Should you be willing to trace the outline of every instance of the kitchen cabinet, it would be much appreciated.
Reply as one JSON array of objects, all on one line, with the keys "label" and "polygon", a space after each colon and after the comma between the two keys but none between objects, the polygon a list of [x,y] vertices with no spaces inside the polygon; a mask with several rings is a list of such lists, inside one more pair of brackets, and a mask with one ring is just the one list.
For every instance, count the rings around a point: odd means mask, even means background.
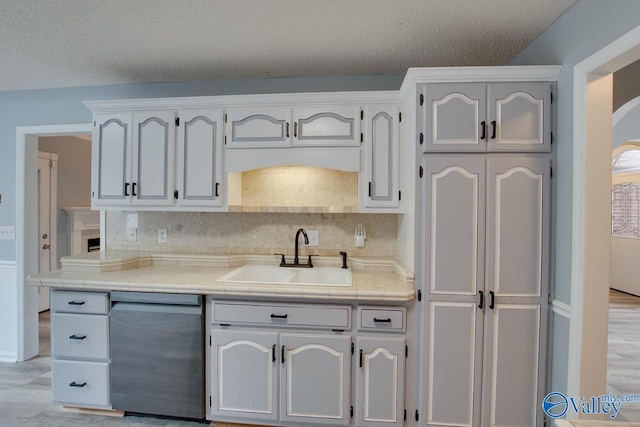
[{"label": "kitchen cabinet", "polygon": [[201,109],[196,110],[182,110],[178,112],[181,123],[178,127],[177,156],[177,206],[219,207],[223,205],[225,186],[223,167],[223,114],[222,109]]},{"label": "kitchen cabinet", "polygon": [[273,107],[255,107],[232,108],[226,110],[226,138],[227,148],[271,148],[359,146],[361,142],[361,110],[359,106],[348,105],[344,106]]},{"label": "kitchen cabinet", "polygon": [[92,207],[112,206],[172,206],[174,201],[173,187],[175,146],[175,112],[151,111],[105,115],[97,115],[94,119],[93,151],[92,149],[93,166]]},{"label": "kitchen cabinet", "polygon": [[109,354],[109,306],[107,293],[53,290],[52,295],[51,337],[52,347],[52,400],[65,406],[110,409],[110,386],[109,375],[110,371]]},{"label": "kitchen cabinet", "polygon": [[422,315],[423,361],[422,368],[423,425],[502,425],[541,426],[544,417],[538,404],[544,391],[546,342],[549,263],[550,160],[543,156],[506,157],[479,155],[428,155],[422,162],[424,176],[421,185],[424,253],[420,256],[426,305]]},{"label": "kitchen cabinet", "polygon": [[424,152],[549,152],[551,144],[551,102],[552,84],[534,82],[532,83],[452,83],[423,85],[420,90],[422,109],[422,128],[417,135]]},{"label": "kitchen cabinet", "polygon": [[359,191],[360,195],[360,209],[366,213],[368,209],[383,208],[398,208],[400,199],[399,180],[399,107],[394,105],[377,105],[375,106],[367,106],[365,110],[365,123],[366,129],[364,143],[363,167],[360,173]]},{"label": "kitchen cabinet", "polygon": [[327,330],[313,332],[290,332],[287,328],[314,328],[330,322],[341,331],[349,328],[351,312],[349,306],[336,306],[220,301],[213,300],[212,304],[211,359],[211,418],[225,420],[249,420],[287,423],[294,422],[317,424],[348,425],[351,419],[351,336]]},{"label": "kitchen cabinet", "polygon": [[356,425],[367,427],[395,426],[400,427],[404,425],[404,401],[405,349],[405,339],[385,336],[359,336],[356,341],[356,346],[358,358],[358,368],[356,372]]}]

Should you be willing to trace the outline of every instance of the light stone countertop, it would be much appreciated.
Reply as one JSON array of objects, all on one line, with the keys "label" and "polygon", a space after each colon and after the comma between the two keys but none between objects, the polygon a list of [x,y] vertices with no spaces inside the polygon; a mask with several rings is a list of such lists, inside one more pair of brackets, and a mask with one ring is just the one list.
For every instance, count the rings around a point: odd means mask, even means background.
[{"label": "light stone countertop", "polygon": [[[383,259],[349,258],[349,265],[352,272],[353,286],[349,287],[221,283],[217,279],[245,264],[279,265],[279,260],[272,256],[244,255],[222,255],[136,252],[132,251],[102,251],[62,259],[63,269],[44,274],[34,274],[28,277],[29,285],[82,290],[112,290],[145,292],[190,293],[246,298],[251,297],[289,299],[305,299],[374,302],[407,302],[413,300],[415,293],[413,288],[414,278],[413,273],[394,260]],[[340,266],[340,257],[314,257],[314,266]]]}]

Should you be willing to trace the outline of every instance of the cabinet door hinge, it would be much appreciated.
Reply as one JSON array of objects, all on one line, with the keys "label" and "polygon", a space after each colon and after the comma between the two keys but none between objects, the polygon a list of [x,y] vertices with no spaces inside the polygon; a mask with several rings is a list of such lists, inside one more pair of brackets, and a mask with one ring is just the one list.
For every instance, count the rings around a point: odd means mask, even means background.
[{"label": "cabinet door hinge", "polygon": [[180,126],[180,121],[179,117],[176,117],[175,121],[175,125],[177,126]]},{"label": "cabinet door hinge", "polygon": [[212,398],[213,397],[209,396],[209,405],[211,408],[212,404]]},{"label": "cabinet door hinge", "polygon": [[419,289],[417,293],[418,297],[418,301],[421,301],[422,299],[422,293],[420,289]]},{"label": "cabinet door hinge", "polygon": [[401,191],[399,191],[399,201],[403,200],[402,199]]},{"label": "cabinet door hinge", "polygon": [[224,122],[226,125],[227,121],[227,113],[225,113],[224,116]]},{"label": "cabinet door hinge", "polygon": [[552,131],[550,134],[550,144],[553,145],[554,141],[554,136]]},{"label": "cabinet door hinge", "polygon": [[548,304],[551,304],[552,302],[552,297],[550,292],[548,295]]},{"label": "cabinet door hinge", "polygon": [[92,191],[91,193],[91,197],[96,197],[96,193]]},{"label": "cabinet door hinge", "polygon": [[407,411],[408,410],[404,409],[404,421],[408,420],[407,419]]},{"label": "cabinet door hinge", "polygon": [[422,131],[419,135],[419,143],[421,146],[424,142],[424,135]]},{"label": "cabinet door hinge", "polygon": [[361,131],[360,138],[360,142],[363,143],[363,134]]},{"label": "cabinet door hinge", "polygon": [[175,190],[174,193],[174,199],[178,199],[179,195],[179,194],[178,190]]},{"label": "cabinet door hinge", "polygon": [[351,405],[350,408],[350,416],[352,419],[354,414],[352,413],[354,412],[353,405]]},{"label": "cabinet door hinge", "polygon": [[422,94],[420,94],[419,101],[420,106],[423,106],[424,102],[424,95]]},{"label": "cabinet door hinge", "polygon": [[553,171],[553,167],[550,167],[550,176],[552,179],[554,174]]},{"label": "cabinet door hinge", "polygon": [[403,121],[402,120],[402,114],[403,113],[399,112],[399,122]]},{"label": "cabinet door hinge", "polygon": [[360,113],[361,119],[362,120],[364,120],[364,111],[361,109]]},{"label": "cabinet door hinge", "polygon": [[422,166],[420,166],[419,169],[419,177],[422,178],[424,173],[424,170]]},{"label": "cabinet door hinge", "polygon": [[351,354],[353,355],[355,350],[355,346],[354,343],[351,343]]},{"label": "cabinet door hinge", "polygon": [[418,412],[417,408],[416,410],[416,421],[420,421],[420,412]]},{"label": "cabinet door hinge", "polygon": [[224,145],[227,145],[227,137],[225,134],[224,139]]},{"label": "cabinet door hinge", "polygon": [[94,121],[93,124],[94,127],[96,127],[96,121]]},{"label": "cabinet door hinge", "polygon": [[405,345],[405,358],[408,358],[408,345]]},{"label": "cabinet door hinge", "polygon": [[554,95],[552,91],[550,94],[550,103],[553,104],[554,100]]},{"label": "cabinet door hinge", "polygon": [[210,334],[209,341],[209,345],[212,346],[212,338]]}]

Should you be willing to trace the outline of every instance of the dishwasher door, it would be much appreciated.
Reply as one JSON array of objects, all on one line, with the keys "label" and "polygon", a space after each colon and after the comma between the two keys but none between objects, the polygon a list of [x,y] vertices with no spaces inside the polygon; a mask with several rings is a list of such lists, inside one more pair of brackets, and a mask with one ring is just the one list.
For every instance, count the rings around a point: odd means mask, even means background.
[{"label": "dishwasher door", "polygon": [[111,394],[112,408],[132,412],[200,419],[204,419],[204,362],[203,309],[201,296],[169,295],[164,298],[158,294],[139,294],[124,292],[112,292],[113,305],[110,314]]}]

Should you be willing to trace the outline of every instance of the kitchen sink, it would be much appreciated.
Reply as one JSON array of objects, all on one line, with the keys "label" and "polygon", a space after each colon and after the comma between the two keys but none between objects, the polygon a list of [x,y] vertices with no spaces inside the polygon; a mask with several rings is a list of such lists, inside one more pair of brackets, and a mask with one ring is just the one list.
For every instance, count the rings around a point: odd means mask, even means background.
[{"label": "kitchen sink", "polygon": [[220,278],[216,282],[232,283],[272,284],[279,285],[320,286],[337,286],[348,287],[352,286],[352,274],[350,269],[344,269],[336,267],[325,267],[303,268],[291,267],[285,268],[273,266],[253,265],[246,265],[232,271]]}]

